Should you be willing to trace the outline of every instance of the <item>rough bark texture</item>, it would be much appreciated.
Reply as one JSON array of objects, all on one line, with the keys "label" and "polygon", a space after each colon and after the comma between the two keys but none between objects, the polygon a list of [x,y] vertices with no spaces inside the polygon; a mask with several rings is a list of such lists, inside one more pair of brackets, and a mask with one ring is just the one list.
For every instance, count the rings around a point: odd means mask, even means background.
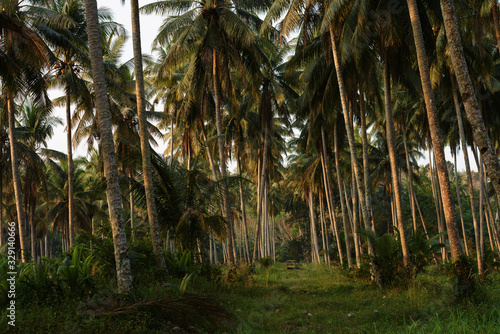
[{"label": "rough bark texture", "polygon": [[68,162],[68,221],[69,245],[71,248],[74,244],[74,216],[73,212],[74,206],[73,202],[74,196],[73,165],[72,140],[71,108],[71,101],[69,84],[67,84],[66,90],[66,106],[67,138]]},{"label": "rough bark texture", "polygon": [[390,75],[389,72],[389,67],[386,59],[384,63],[384,87],[385,109],[386,133],[390,164],[392,185],[394,194],[396,215],[402,248],[404,266],[407,267],[410,263],[409,254],[409,250],[406,238],[406,234],[405,230],[401,194],[400,185],[398,177],[398,172],[395,148],[395,141],[394,124],[392,112]]},{"label": "rough bark texture", "polygon": [[439,181],[443,203],[444,212],[450,245],[452,259],[456,260],[462,252],[459,234],[454,213],[454,205],[452,199],[449,178],[446,163],[442,139],[436,114],[436,107],[430,79],[430,73],[424,45],[423,35],[417,5],[415,0],[407,0],[416,49],[420,75],[423,90],[429,126],[435,154]]},{"label": "rough bark texture", "polygon": [[494,25],[496,41],[497,41],[497,46],[499,46],[500,48],[500,36],[499,9],[497,4],[497,0],[491,0],[492,4],[492,14]]},{"label": "rough bark texture", "polygon": [[153,249],[157,262],[162,268],[166,269],[166,265],[162,248],[154,192],[154,188],[152,172],[151,156],[149,140],[149,134],[147,130],[147,119],[145,113],[145,97],[142,61],[139,9],[138,0],[131,0],[132,33],[134,60],[135,83],[139,129],[141,151],[142,155],[142,165],[147,207],[148,218]]},{"label": "rough bark texture", "polygon": [[22,203],[21,183],[19,171],[17,149],[16,150],[15,127],[15,115],[14,102],[11,96],[6,96],[8,110],[9,132],[9,138],[11,159],[13,183],[16,207],[18,224],[18,234],[21,248],[20,251],[22,262],[27,262],[28,240],[26,235],[25,218]]},{"label": "rough bark texture", "polygon": [[96,98],[96,108],[99,121],[100,140],[101,148],[104,164],[104,169],[107,185],[106,192],[109,209],[109,214],[112,231],[116,266],[118,291],[121,293],[133,293],[132,278],[125,228],[118,176],[118,170],[114,146],[106,83],[102,53],[96,0],[85,0],[85,5],[88,35],[89,47],[91,59],[93,79]]},{"label": "rough bark texture", "polygon": [[493,148],[482,117],[471,80],[465,58],[460,35],[453,0],[441,0],[440,2],[442,11],[451,59],[467,116],[472,128],[474,140],[479,149],[492,184],[497,195],[500,196],[500,163]]}]

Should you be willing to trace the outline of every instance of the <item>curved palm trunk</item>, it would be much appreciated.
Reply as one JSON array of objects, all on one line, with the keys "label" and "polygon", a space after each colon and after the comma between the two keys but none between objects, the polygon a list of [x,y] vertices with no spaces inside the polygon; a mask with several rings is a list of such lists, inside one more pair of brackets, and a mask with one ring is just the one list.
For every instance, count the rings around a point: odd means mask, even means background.
[{"label": "curved palm trunk", "polygon": [[317,241],[317,237],[316,226],[314,208],[314,202],[312,190],[309,187],[308,192],[308,201],[310,214],[311,234],[311,252],[312,262],[320,262],[319,247]]},{"label": "curved palm trunk", "polygon": [[[328,152],[326,146],[326,142],[324,128],[322,125],[321,129],[322,147],[321,158],[323,174],[327,203],[328,210],[333,233],[334,233],[336,239],[340,262],[341,266],[343,265],[343,253],[340,241],[338,227],[335,215],[333,198],[331,189],[330,170],[328,160]],[[327,244],[328,247],[328,241]]]},{"label": "curved palm trunk", "polygon": [[222,117],[218,75],[217,54],[215,50],[213,50],[213,83],[215,106],[216,124],[218,139],[220,166],[220,171],[222,180],[223,202],[223,210],[226,216],[228,223],[228,263],[234,263],[235,261],[233,239],[233,219],[230,211],[228,187],[225,179],[227,175],[226,168],[224,139],[223,138]]},{"label": "curved palm trunk", "polygon": [[[339,148],[338,141],[337,128],[338,127],[334,126],[334,134],[335,156],[335,163],[336,167],[337,181],[339,193],[339,198],[341,206],[343,226],[344,230],[344,234],[346,246],[346,252],[348,264],[349,267],[352,267],[352,259],[350,246],[350,242],[348,232],[347,213],[346,211],[343,193],[343,182],[342,180],[339,159]],[[340,243],[340,240],[337,241]]]},{"label": "curved palm trunk", "polygon": [[460,139],[463,152],[464,152],[464,158],[466,169],[467,181],[470,201],[473,223],[475,237],[476,253],[478,265],[478,271],[479,275],[484,275],[484,267],[482,258],[482,254],[480,249],[479,236],[479,225],[477,220],[477,216],[475,204],[475,198],[472,180],[472,176],[470,166],[470,162],[465,138],[465,134],[461,111],[460,106],[460,102],[458,96],[454,75],[450,73],[453,97],[459,130]]},{"label": "curved palm trunk", "polygon": [[22,204],[21,182],[20,178],[15,136],[15,115],[14,102],[11,96],[6,96],[8,112],[9,130],[9,136],[11,159],[14,191],[16,206],[18,225],[18,234],[21,248],[20,253],[22,262],[27,262],[28,241],[25,232],[25,217]]},{"label": "curved palm trunk", "polygon": [[487,132],[478,104],[474,91],[463,51],[453,0],[440,0],[440,1],[449,48],[450,54],[462,99],[468,119],[473,131],[474,141],[478,147],[482,156],[492,184],[497,195],[500,196],[500,163],[496,155]]},{"label": "curved palm trunk", "polygon": [[70,88],[68,83],[66,86],[66,110],[67,132],[67,139],[68,161],[68,217],[69,239],[69,247],[73,246],[75,237],[74,233],[75,229],[74,224],[74,216],[73,212],[74,208],[74,184],[73,177],[74,175],[72,143],[72,135],[71,112],[71,105]]},{"label": "curved palm trunk", "polygon": [[[361,176],[360,169],[355,149],[353,131],[350,123],[347,103],[346,92],[344,87],[344,83],[341,66],[332,26],[330,26],[330,38],[333,56],[336,72],[344,119],[345,125],[347,131],[349,147],[350,147],[352,165],[353,167],[356,180],[358,194],[361,204],[361,208],[365,229],[371,229],[370,222],[367,206],[366,206],[363,188],[363,182]],[[379,284],[379,270],[373,261],[371,261],[372,274],[375,281]],[[374,247],[373,242],[367,238],[368,250],[369,255],[374,255]]]},{"label": "curved palm trunk", "polygon": [[134,68],[136,80],[136,93],[140,140],[142,156],[142,164],[148,216],[151,237],[155,256],[158,263],[162,268],[166,269],[166,265],[161,244],[160,234],[154,192],[154,188],[152,172],[151,157],[149,141],[149,135],[147,129],[147,122],[145,106],[145,97],[143,73],[140,28],[139,11],[138,0],[131,0],[132,32],[134,59]]},{"label": "curved palm trunk", "polygon": [[[420,75],[427,112],[428,121],[434,148],[439,181],[443,203],[444,212],[450,245],[452,259],[456,261],[462,252],[459,234],[454,213],[454,205],[452,199],[449,179],[444,152],[442,136],[440,132],[438,121],[436,115],[436,107],[430,79],[430,72],[426,56],[422,30],[417,5],[415,0],[407,0],[415,43]],[[498,170],[499,172],[498,177],[499,192],[500,190],[500,165],[497,160]],[[449,2],[449,0],[441,1],[441,5],[445,2]],[[449,28],[446,27],[447,37]]]},{"label": "curved palm trunk", "polygon": [[406,237],[403,214],[401,195],[400,185],[398,177],[397,163],[396,159],[395,144],[394,124],[392,112],[390,75],[388,62],[386,57],[384,64],[384,85],[385,107],[386,129],[387,143],[388,147],[391,172],[391,176],[395,202],[395,208],[398,226],[402,248],[404,266],[408,267],[410,263],[409,254],[409,250]]},{"label": "curved palm trunk", "polygon": [[85,0],[85,6],[87,25],[89,46],[96,99],[96,107],[99,120],[99,127],[101,138],[101,147],[103,158],[105,175],[107,183],[106,193],[109,207],[109,214],[112,231],[116,266],[118,291],[121,293],[133,293],[132,278],[128,248],[125,231],[125,226],[118,177],[118,170],[114,146],[106,83],[102,54],[100,33],[99,28],[97,4],[95,0]]}]

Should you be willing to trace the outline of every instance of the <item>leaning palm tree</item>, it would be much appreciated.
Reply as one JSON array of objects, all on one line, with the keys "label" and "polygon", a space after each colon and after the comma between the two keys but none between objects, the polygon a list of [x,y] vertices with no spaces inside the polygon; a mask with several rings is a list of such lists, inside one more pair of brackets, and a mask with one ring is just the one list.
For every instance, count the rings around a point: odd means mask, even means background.
[{"label": "leaning palm tree", "polygon": [[[454,206],[451,193],[448,171],[445,158],[443,141],[437,118],[437,110],[434,95],[431,84],[429,67],[426,54],[424,42],[424,38],[416,1],[414,0],[407,0],[411,21],[415,44],[424,98],[427,111],[427,115],[438,172],[439,182],[443,202],[443,206],[450,245],[451,252],[453,260],[457,260],[462,253],[459,235],[455,217]],[[499,168],[498,172],[500,173],[500,166],[497,159],[497,164]],[[498,179],[499,186],[500,191],[500,179]]]},{"label": "leaning palm tree", "polygon": [[441,9],[443,16],[445,29],[449,47],[450,56],[465,110],[469,121],[472,127],[475,142],[483,159],[493,186],[498,198],[500,195],[500,163],[496,155],[486,129],[473,86],[464,54],[454,3],[452,0],[440,0]]},{"label": "leaning palm tree", "polygon": [[123,212],[118,175],[118,170],[114,146],[109,105],[107,94],[106,80],[101,45],[97,4],[96,0],[85,0],[85,7],[89,46],[92,68],[97,114],[99,118],[99,129],[101,140],[101,150],[103,157],[105,174],[107,182],[106,192],[109,209],[109,214],[112,230],[117,275],[118,289],[119,293],[132,293],[133,291],[131,270],[124,224]]}]

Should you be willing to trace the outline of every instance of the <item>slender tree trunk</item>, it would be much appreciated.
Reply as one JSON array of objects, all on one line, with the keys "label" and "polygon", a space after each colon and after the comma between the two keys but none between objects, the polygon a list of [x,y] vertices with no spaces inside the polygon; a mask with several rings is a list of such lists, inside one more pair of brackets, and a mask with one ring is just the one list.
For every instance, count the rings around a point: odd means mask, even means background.
[{"label": "slender tree trunk", "polygon": [[337,241],[337,245],[340,261],[340,265],[343,266],[343,253],[340,241],[339,236],[338,228],[335,216],[333,198],[331,194],[331,190],[330,171],[328,164],[328,159],[324,129],[325,128],[321,127],[322,143],[322,151],[321,158],[325,191],[325,196],[327,200],[327,208],[329,213],[330,219],[332,226],[332,231],[334,234]]},{"label": "slender tree trunk", "polygon": [[360,87],[360,92],[359,96],[360,100],[360,110],[361,130],[363,150],[363,167],[364,185],[367,209],[370,217],[370,222],[372,227],[372,231],[375,233],[373,216],[372,213],[371,197],[370,190],[370,174],[368,156],[368,147],[369,145],[367,136],[366,113],[364,94]]},{"label": "slender tree trunk", "polygon": [[409,157],[409,153],[407,144],[406,133],[406,126],[403,126],[403,140],[405,152],[405,158],[407,167],[408,175],[407,174],[408,181],[407,183],[410,206],[412,217],[414,233],[418,232],[417,231],[417,221],[415,204],[414,200],[414,196],[413,177],[412,179],[413,172],[410,161]]},{"label": "slender tree trunk", "polygon": [[[427,112],[428,121],[432,139],[435,154],[439,180],[448,235],[453,260],[457,260],[459,256],[462,252],[460,243],[460,239],[454,213],[454,207],[451,194],[449,178],[446,163],[442,139],[436,114],[436,107],[430,79],[430,73],[425,48],[422,30],[416,0],[407,0],[416,49],[420,75]],[[446,1],[441,1],[442,4]]]},{"label": "slender tree trunk", "polygon": [[310,215],[311,231],[311,252],[312,262],[320,262],[319,249],[317,242],[316,223],[315,224],[314,202],[312,190],[309,187],[308,192],[308,199]]},{"label": "slender tree trunk", "polygon": [[[349,116],[346,91],[345,91],[341,65],[333,31],[333,29],[330,25],[330,38],[333,56],[337,77],[343,114],[348,137],[348,141],[351,154],[351,160],[356,179],[358,195],[360,200],[362,214],[366,229],[371,229],[370,220],[367,207],[365,201],[363,185],[363,181],[361,175],[355,147],[353,130],[351,127]],[[375,263],[371,259],[371,266],[372,276],[376,283],[379,284],[379,270]],[[368,250],[369,255],[374,255],[374,247],[373,242],[367,238]]]},{"label": "slender tree trunk", "polygon": [[419,205],[415,192],[413,192],[413,199],[419,213],[421,220],[424,231],[427,237],[428,239],[429,237],[428,232],[426,227],[424,219]]},{"label": "slender tree trunk", "polygon": [[440,0],[450,54],[462,99],[468,119],[473,131],[474,141],[478,147],[482,156],[492,184],[497,195],[500,196],[500,163],[492,145],[482,117],[474,91],[468,69],[463,50],[454,4],[453,0]]},{"label": "slender tree trunk", "polygon": [[129,193],[130,215],[131,238],[131,241],[134,241],[135,237],[134,236],[134,218],[135,212],[134,205],[134,201],[132,189],[132,169],[130,169],[129,172]]},{"label": "slender tree trunk", "polygon": [[137,106],[139,129],[142,158],[142,165],[147,207],[148,219],[150,228],[150,232],[153,249],[157,262],[163,269],[166,269],[166,265],[161,244],[160,230],[159,229],[153,182],[151,158],[149,139],[149,134],[147,129],[146,104],[144,84],[141,43],[141,38],[139,12],[138,0],[131,0],[132,35],[134,58],[134,73],[136,78],[135,87],[137,102]]},{"label": "slender tree trunk", "polygon": [[74,218],[73,209],[74,211],[74,205],[73,201],[74,197],[74,183],[73,178],[74,174],[72,146],[72,135],[71,112],[71,102],[69,82],[66,85],[66,105],[67,139],[68,161],[68,217],[69,239],[69,245],[71,248],[74,244],[75,233]]},{"label": "slender tree trunk", "polygon": [[477,259],[478,265],[478,272],[480,276],[484,274],[483,262],[482,257],[482,253],[480,249],[479,232],[479,227],[476,210],[475,203],[475,198],[469,157],[467,147],[463,122],[459,99],[458,94],[458,90],[456,86],[455,77],[451,72],[450,77],[452,88],[453,97],[459,130],[460,139],[463,152],[466,170],[468,188],[473,222],[475,238],[476,252]]},{"label": "slender tree trunk", "polygon": [[96,107],[99,120],[99,128],[101,139],[101,149],[103,157],[105,175],[107,183],[106,193],[108,202],[110,222],[111,223],[115,253],[115,257],[118,287],[119,293],[133,293],[132,278],[128,248],[125,231],[125,226],[118,177],[118,169],[117,165],[112,132],[111,119],[109,108],[103,60],[102,55],[101,42],[98,18],[97,3],[95,0],[85,0],[86,15],[89,46],[96,99]]},{"label": "slender tree trunk", "polygon": [[399,234],[402,247],[403,258],[404,266],[407,267],[410,265],[409,250],[406,237],[403,214],[400,185],[398,178],[398,171],[396,154],[395,149],[395,141],[394,124],[392,111],[390,75],[389,70],[389,65],[386,57],[384,64],[384,85],[385,107],[385,116],[387,141],[391,171],[392,184],[394,193],[395,205]]},{"label": "slender tree trunk", "polygon": [[240,197],[240,202],[242,214],[242,234],[245,257],[246,258],[248,263],[250,263],[251,259],[250,258],[250,253],[248,239],[248,232],[246,214],[245,198],[243,190],[243,184],[241,179],[242,175],[241,170],[241,162],[239,157],[237,157],[237,170],[238,174],[240,177],[239,187]]},{"label": "slender tree trunk", "polygon": [[[339,198],[341,206],[342,218],[344,231],[344,235],[346,247],[346,252],[348,264],[349,268],[352,267],[352,259],[350,245],[349,235],[348,231],[347,214],[345,206],[343,184],[339,160],[339,153],[340,155],[338,141],[337,126],[334,126],[334,134],[335,156],[335,163],[336,167],[337,181],[339,193]],[[340,243],[340,239],[338,239],[337,242]]]},{"label": "slender tree trunk", "polygon": [[25,218],[22,203],[21,182],[20,178],[15,135],[15,110],[13,98],[7,94],[6,98],[7,102],[9,125],[9,140],[11,157],[12,171],[12,179],[14,190],[18,224],[18,234],[21,248],[20,253],[22,262],[27,262],[28,241],[25,232],[26,229],[25,224]]},{"label": "slender tree trunk", "polygon": [[457,167],[457,152],[455,147],[453,151],[455,167],[455,179],[456,185],[457,199],[458,203],[461,222],[462,232],[464,242],[464,246],[465,250],[467,256],[469,256],[468,243],[467,238],[464,221],[463,214],[462,206],[461,202],[460,187],[458,172]]}]

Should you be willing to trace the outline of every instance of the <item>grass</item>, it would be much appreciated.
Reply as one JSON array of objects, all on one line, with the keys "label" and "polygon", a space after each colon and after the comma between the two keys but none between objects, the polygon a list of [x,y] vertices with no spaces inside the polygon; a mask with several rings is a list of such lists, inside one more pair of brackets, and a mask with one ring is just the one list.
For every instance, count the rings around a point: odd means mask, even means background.
[{"label": "grass", "polygon": [[[379,289],[368,281],[347,275],[339,269],[306,264],[299,270],[286,270],[284,264],[276,263],[270,270],[266,285],[267,270],[258,268],[249,283],[232,285],[214,284],[194,275],[187,289],[188,293],[212,297],[237,318],[234,332],[241,333],[499,333],[500,322],[500,276],[494,273],[489,276],[489,282],[482,285],[475,301],[458,302],[454,294],[452,285],[446,277],[431,268],[419,276],[409,289]],[[175,319],[168,320],[160,315],[142,310],[129,314],[96,316],[86,311],[90,308],[99,308],[110,295],[105,293],[89,301],[68,299],[56,304],[47,303],[19,305],[16,322],[18,333],[169,333],[175,326]],[[142,296],[173,297],[176,291],[151,277],[151,282],[137,288],[137,294]],[[0,328],[6,328],[8,324],[0,323]],[[180,284],[180,279],[168,283]],[[199,325],[196,329],[203,331]]]}]

